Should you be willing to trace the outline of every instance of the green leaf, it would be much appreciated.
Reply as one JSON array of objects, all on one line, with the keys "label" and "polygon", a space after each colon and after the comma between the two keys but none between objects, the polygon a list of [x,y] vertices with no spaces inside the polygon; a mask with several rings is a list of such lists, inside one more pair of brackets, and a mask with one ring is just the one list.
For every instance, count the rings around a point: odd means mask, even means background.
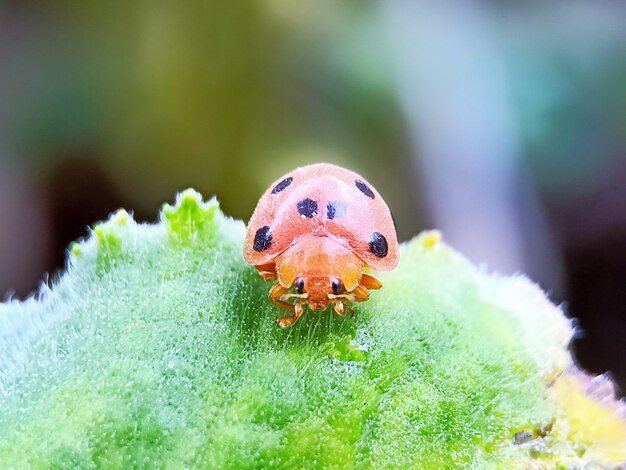
[{"label": "green leaf", "polygon": [[4,467],[59,468],[137,467],[280,468],[441,468],[461,466],[515,468],[569,466],[592,462],[616,464],[625,458],[626,425],[615,413],[615,404],[603,404],[585,395],[566,348],[572,332],[568,322],[536,286],[522,276],[503,278],[479,270],[429,232],[402,246],[398,270],[378,276],[385,286],[356,308],[355,318],[343,318],[330,311],[306,313],[293,328],[282,330],[273,321],[282,314],[266,299],[269,287],[242,258],[245,225],[223,216],[215,199],[205,203],[193,189],[182,193],[173,207],[165,204],[159,224],[139,225],[123,210],[94,228],[89,238],[70,247],[68,271],[50,288],[43,288],[37,298],[0,304],[0,460]]}]

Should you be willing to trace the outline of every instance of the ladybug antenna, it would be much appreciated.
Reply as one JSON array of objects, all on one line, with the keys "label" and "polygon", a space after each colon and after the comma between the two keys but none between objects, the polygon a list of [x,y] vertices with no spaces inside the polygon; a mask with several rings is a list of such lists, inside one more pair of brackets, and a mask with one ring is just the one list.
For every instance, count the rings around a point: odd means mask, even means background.
[{"label": "ladybug antenna", "polygon": [[289,293],[283,294],[280,298],[280,300],[287,300],[293,298],[302,299],[306,299],[310,296],[308,292],[306,293],[301,293],[303,294],[295,293]]}]

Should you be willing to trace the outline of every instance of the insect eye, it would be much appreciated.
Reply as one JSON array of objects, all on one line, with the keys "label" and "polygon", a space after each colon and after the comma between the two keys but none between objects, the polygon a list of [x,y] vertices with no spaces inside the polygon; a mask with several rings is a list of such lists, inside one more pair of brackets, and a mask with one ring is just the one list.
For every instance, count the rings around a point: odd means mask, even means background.
[{"label": "insect eye", "polygon": [[295,283],[295,287],[298,294],[302,294],[304,289],[304,279],[302,278],[298,278]]},{"label": "insect eye", "polygon": [[339,295],[342,293],[343,289],[343,285],[340,279],[333,279],[332,284],[333,295]]}]

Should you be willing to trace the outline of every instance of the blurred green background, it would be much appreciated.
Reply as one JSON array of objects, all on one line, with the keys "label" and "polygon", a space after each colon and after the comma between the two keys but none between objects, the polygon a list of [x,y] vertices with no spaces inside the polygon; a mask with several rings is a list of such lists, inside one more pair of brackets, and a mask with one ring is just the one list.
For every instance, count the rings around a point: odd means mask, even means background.
[{"label": "blurred green background", "polygon": [[226,214],[247,220],[261,194],[274,179],[298,166],[323,161],[341,164],[365,176],[384,196],[395,216],[400,240],[406,240],[424,228],[441,228],[446,239],[475,262],[503,273],[526,272],[574,317],[585,332],[575,344],[580,363],[594,372],[612,371],[626,388],[626,88],[626,2],[447,2],[441,5],[404,1],[289,2],[282,0],[226,2],[192,0],[188,2],[53,2],[4,1],[0,8],[0,294],[24,298],[45,278],[63,267],[67,243],[88,233],[86,228],[120,206],[133,211],[139,220],[154,221],[161,204],[191,185],[206,196],[217,195]]}]

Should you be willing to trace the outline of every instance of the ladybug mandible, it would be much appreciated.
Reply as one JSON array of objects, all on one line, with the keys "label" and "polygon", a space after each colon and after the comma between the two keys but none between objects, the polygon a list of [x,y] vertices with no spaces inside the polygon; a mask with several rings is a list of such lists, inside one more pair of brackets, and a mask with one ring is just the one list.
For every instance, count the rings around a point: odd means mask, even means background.
[{"label": "ladybug mandible", "polygon": [[247,263],[254,265],[265,280],[278,279],[268,294],[271,302],[292,314],[278,319],[277,324],[282,327],[293,325],[302,314],[306,302],[312,310],[324,310],[331,302],[338,315],[345,315],[347,302],[359,302],[369,299],[369,289],[379,289],[383,286],[377,279],[363,272],[364,268],[386,271],[394,269],[398,262],[398,245],[395,227],[388,207],[377,191],[364,179],[354,172],[334,165],[322,163],[296,169],[275,181],[261,198],[249,222],[243,255]]}]

